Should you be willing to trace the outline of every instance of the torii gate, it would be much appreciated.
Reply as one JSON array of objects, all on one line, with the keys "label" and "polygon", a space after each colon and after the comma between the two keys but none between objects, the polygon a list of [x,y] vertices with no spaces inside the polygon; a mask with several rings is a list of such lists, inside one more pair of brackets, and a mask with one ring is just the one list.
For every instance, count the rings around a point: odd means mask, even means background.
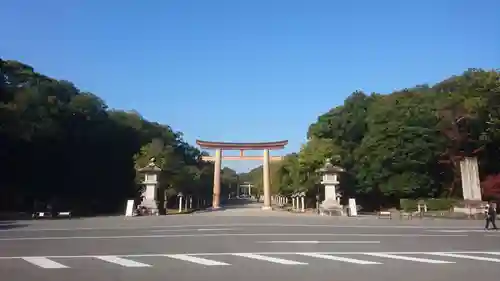
[{"label": "torii gate", "polygon": [[[220,177],[221,173],[221,164],[222,160],[263,160],[263,178],[264,200],[263,210],[271,210],[270,172],[269,165],[270,161],[279,161],[284,158],[281,156],[269,156],[269,150],[283,149],[288,144],[288,140],[272,142],[242,143],[220,142],[215,142],[196,140],[196,142],[202,149],[215,149],[215,156],[203,156],[201,160],[213,162],[215,163],[214,174],[213,195],[212,208],[216,209],[220,208],[220,199],[221,181]],[[263,150],[263,156],[244,156],[244,150]],[[222,156],[222,150],[240,150],[240,156]]]}]

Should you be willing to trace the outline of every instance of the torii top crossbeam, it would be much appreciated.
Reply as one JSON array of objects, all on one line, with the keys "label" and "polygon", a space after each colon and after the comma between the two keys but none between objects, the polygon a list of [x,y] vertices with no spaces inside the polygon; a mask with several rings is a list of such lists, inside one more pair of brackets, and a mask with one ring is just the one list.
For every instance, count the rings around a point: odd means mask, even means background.
[{"label": "torii top crossbeam", "polygon": [[196,140],[197,145],[204,149],[211,149],[234,150],[263,150],[267,149],[271,150],[278,149],[282,149],[288,144],[288,140],[277,141],[273,142],[263,142],[247,143],[225,142],[216,142],[208,141]]}]

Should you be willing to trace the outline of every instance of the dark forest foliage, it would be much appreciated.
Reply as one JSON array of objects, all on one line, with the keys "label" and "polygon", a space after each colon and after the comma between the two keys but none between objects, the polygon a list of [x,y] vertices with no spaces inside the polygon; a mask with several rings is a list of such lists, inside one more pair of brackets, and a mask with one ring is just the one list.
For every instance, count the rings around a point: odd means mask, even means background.
[{"label": "dark forest foliage", "polygon": [[[307,134],[309,140],[298,153],[286,156],[285,161],[272,167],[273,190],[277,193],[288,194],[297,190],[307,190],[310,197],[314,197],[320,188],[315,170],[323,164],[325,158],[335,155],[339,156],[339,164],[348,171],[342,176],[341,191],[344,195],[356,197],[363,205],[375,207],[386,205],[395,205],[402,198],[461,197],[459,161],[468,155],[478,157],[480,164],[480,176],[483,181],[483,197],[499,197],[500,173],[500,72],[477,69],[470,69],[461,75],[451,77],[433,86],[421,85],[388,94],[354,92],[339,106],[318,117],[318,121],[310,125]],[[261,181],[261,169],[257,168],[248,175],[258,185]]]},{"label": "dark forest foliage", "polygon": [[161,176],[161,191],[173,198],[179,192],[212,200],[213,165],[200,161],[200,151],[185,142],[180,132],[173,131],[169,126],[147,121],[136,113],[108,109],[103,100],[91,93],[80,91],[72,82],[56,80],[36,72],[31,66],[15,61],[0,60],[0,200],[0,210],[21,211],[31,210],[35,201],[62,205],[80,213],[106,213],[124,210],[125,200],[136,197],[141,189],[137,182],[136,168],[146,165],[152,156],[163,170]]},{"label": "dark forest foliage", "polygon": [[[491,70],[471,69],[461,75],[451,77],[433,86],[421,85],[388,94],[354,92],[340,105],[323,114],[307,131],[308,141],[298,153],[287,155],[284,161],[271,164],[272,186],[273,193],[289,194],[302,189],[312,198],[321,191],[316,170],[322,166],[325,159],[333,156],[346,171],[342,176],[341,191],[346,197],[355,196],[362,205],[374,207],[393,205],[401,198],[461,197],[459,161],[468,155],[478,157],[484,197],[500,197],[500,72]],[[35,201],[63,203],[70,208],[81,213],[103,213],[122,211],[126,199],[137,197],[140,190],[136,168],[146,165],[152,156],[163,170],[160,176],[161,192],[173,199],[180,192],[211,201],[214,165],[200,160],[201,152],[183,140],[182,133],[173,131],[169,126],[148,121],[136,113],[108,109],[103,100],[91,93],[83,92],[70,82],[57,80],[36,72],[32,67],[16,61],[0,61],[0,206],[0,210],[31,210]],[[262,169],[258,167],[249,173],[238,175],[228,167],[223,170],[223,193],[232,192],[228,188],[230,183],[235,186],[236,181],[252,181],[258,189],[262,189]],[[175,204],[175,200],[168,199],[168,204]]]}]

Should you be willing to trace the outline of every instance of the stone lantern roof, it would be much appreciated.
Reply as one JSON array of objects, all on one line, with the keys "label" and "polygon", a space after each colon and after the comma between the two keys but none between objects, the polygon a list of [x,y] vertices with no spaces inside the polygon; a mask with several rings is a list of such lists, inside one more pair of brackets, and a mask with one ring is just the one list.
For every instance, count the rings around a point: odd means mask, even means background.
[{"label": "stone lantern roof", "polygon": [[342,168],[331,163],[331,159],[330,158],[325,161],[325,165],[321,168],[317,170],[318,173],[323,174],[330,174],[342,172],[346,171]]},{"label": "stone lantern roof", "polygon": [[158,173],[162,171],[155,163],[155,158],[151,158],[149,163],[147,166],[138,169],[139,172],[148,173]]}]

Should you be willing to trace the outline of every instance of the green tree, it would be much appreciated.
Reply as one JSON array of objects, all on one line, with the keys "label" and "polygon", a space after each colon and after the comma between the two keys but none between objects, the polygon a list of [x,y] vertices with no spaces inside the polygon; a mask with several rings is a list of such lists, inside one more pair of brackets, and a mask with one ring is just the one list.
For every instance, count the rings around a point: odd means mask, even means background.
[{"label": "green tree", "polygon": [[127,112],[108,109],[104,101],[92,93],[83,92],[70,82],[53,79],[36,72],[33,67],[16,61],[0,60],[0,144],[2,148],[0,152],[0,210],[10,210],[29,211],[37,201],[54,203],[56,207],[69,208],[80,214],[123,212],[124,200],[138,196],[139,190],[135,168],[146,163],[153,154],[158,158],[163,171],[161,177],[161,187],[174,193],[180,191],[195,192],[201,196],[211,196],[211,165],[200,160],[200,151],[184,142],[180,132],[174,132],[169,126],[147,121],[135,112]]}]

